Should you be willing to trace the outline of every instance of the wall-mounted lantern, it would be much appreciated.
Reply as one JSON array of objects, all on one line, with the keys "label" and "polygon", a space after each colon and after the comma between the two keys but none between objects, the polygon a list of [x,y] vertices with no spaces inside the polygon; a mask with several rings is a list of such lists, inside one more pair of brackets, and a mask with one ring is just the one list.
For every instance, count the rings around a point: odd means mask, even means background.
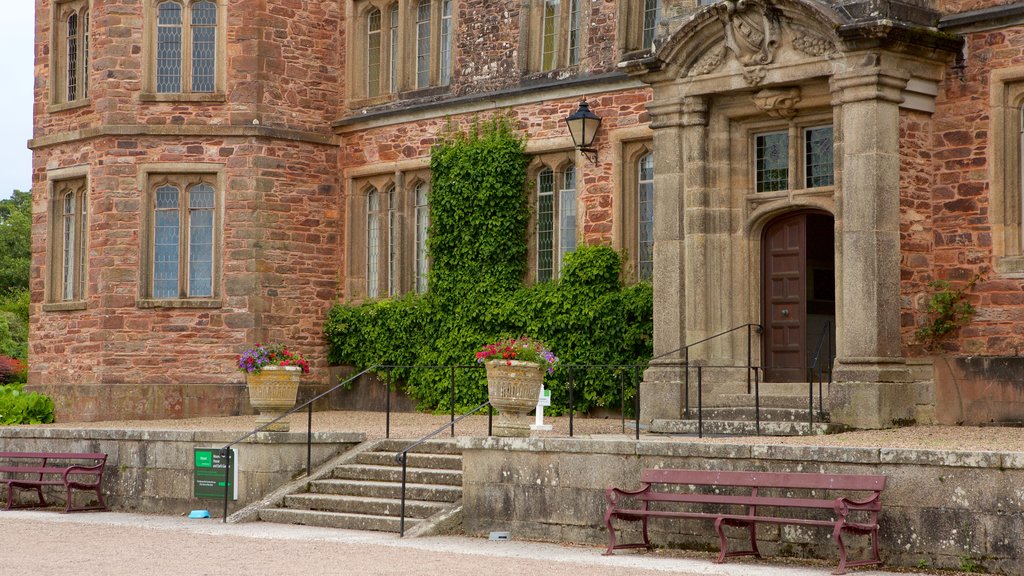
[{"label": "wall-mounted lantern", "polygon": [[601,118],[591,111],[585,98],[579,104],[577,110],[565,119],[567,125],[575,147],[580,150],[591,163],[597,164],[597,149],[592,147],[597,130],[601,123]]}]

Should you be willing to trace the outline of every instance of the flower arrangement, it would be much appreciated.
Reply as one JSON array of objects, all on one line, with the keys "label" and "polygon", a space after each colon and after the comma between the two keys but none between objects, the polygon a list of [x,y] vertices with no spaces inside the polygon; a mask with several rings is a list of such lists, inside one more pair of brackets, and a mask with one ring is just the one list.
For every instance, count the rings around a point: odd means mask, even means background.
[{"label": "flower arrangement", "polygon": [[258,343],[253,347],[248,349],[238,356],[237,362],[238,370],[247,373],[260,373],[265,366],[299,366],[304,374],[309,372],[309,366],[308,362],[301,353],[290,350],[282,344],[273,344],[265,345]]},{"label": "flower arrangement", "polygon": [[559,360],[547,347],[542,341],[523,336],[518,338],[505,338],[484,346],[481,350],[476,353],[476,359],[478,363],[484,363],[490,360],[506,360],[510,365],[512,360],[538,363],[542,370],[546,370],[549,374],[554,372],[554,366]]}]

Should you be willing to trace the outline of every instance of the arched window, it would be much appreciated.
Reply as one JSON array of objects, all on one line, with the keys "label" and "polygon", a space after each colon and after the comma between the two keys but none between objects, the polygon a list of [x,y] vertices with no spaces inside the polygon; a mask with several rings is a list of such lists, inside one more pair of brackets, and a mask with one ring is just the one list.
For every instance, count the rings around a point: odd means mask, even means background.
[{"label": "arched window", "polygon": [[50,236],[53,250],[50,254],[48,285],[46,299],[48,303],[82,302],[85,297],[85,269],[87,253],[86,234],[88,228],[87,221],[87,212],[88,200],[85,177],[54,182],[52,189]]},{"label": "arched window", "polygon": [[389,27],[390,31],[389,40],[389,90],[393,93],[399,89],[398,64],[399,57],[398,53],[399,37],[399,12],[398,3],[391,4],[389,12]]},{"label": "arched window", "polygon": [[213,285],[214,207],[214,188],[206,183],[201,183],[189,188],[189,211],[188,218],[189,230],[188,253],[188,297],[210,297],[213,293]]},{"label": "arched window", "polygon": [[179,254],[180,232],[179,203],[180,189],[174,185],[168,184],[156,188],[154,249],[153,298],[177,298],[179,294]]},{"label": "arched window", "polygon": [[419,0],[417,11],[416,54],[416,88],[423,88],[430,85],[431,26],[431,0]]},{"label": "arched window", "polygon": [[657,24],[660,19],[661,4],[661,0],[644,0],[643,30],[642,33],[642,48],[649,48],[652,46],[656,31]]},{"label": "arched window", "polygon": [[653,205],[654,177],[653,154],[648,152],[640,158],[637,164],[637,267],[639,280],[651,280],[653,276],[653,251],[654,237],[653,233],[654,213]]},{"label": "arched window", "polygon": [[429,222],[428,185],[422,182],[415,186],[415,288],[417,293],[423,293],[427,291],[428,271],[428,265],[427,242]]},{"label": "arched window", "polygon": [[397,207],[395,186],[391,185],[388,190],[386,195],[387,199],[387,252],[388,262],[387,271],[388,295],[393,296],[399,293],[398,276],[397,264],[399,255],[398,212]]},{"label": "arched window", "polygon": [[217,244],[216,190],[210,175],[167,175],[159,177],[152,187],[151,283],[148,289],[151,299],[212,299],[216,294]]},{"label": "arched window", "polygon": [[164,0],[155,5],[155,52],[152,63],[155,69],[155,92],[163,94],[188,93],[212,93],[218,91],[219,23],[219,7],[216,1],[208,0],[188,1],[182,0]]},{"label": "arched window", "polygon": [[380,10],[374,9],[367,14],[367,52],[366,56],[367,84],[367,94],[370,98],[380,95],[380,89],[382,37],[382,23]]},{"label": "arched window", "polygon": [[576,246],[576,168],[570,165],[562,171],[556,172],[549,168],[542,169],[537,177],[536,210],[536,281],[541,282],[548,281],[558,276],[565,254],[574,251]]},{"label": "arched window", "polygon": [[366,244],[367,280],[367,297],[376,299],[380,294],[379,285],[380,269],[380,261],[379,257],[380,247],[380,197],[376,188],[371,187],[367,194],[367,220],[366,224],[367,238]]},{"label": "arched window", "polygon": [[78,48],[79,18],[77,14],[71,14],[68,18],[66,24],[66,50],[67,78],[66,82],[67,90],[67,101],[75,101],[78,97]]},{"label": "arched window", "polygon": [[73,0],[54,5],[54,49],[51,53],[53,57],[52,64],[52,101],[56,104],[82,101],[89,96],[89,40],[90,24],[87,0]]}]

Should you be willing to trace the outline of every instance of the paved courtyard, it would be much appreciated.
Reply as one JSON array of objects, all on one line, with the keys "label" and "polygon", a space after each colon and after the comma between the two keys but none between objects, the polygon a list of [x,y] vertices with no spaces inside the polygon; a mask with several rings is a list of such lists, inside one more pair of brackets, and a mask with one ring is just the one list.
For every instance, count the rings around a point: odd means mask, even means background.
[{"label": "paved courtyard", "polygon": [[[193,520],[182,517],[150,516],[121,513],[58,514],[51,511],[0,511],[0,573],[38,576],[92,574],[107,576],[187,575],[192,576],[314,576],[318,575],[401,576],[500,576],[511,575],[565,576],[665,575],[686,576],[707,575],[738,576],[823,576],[830,573],[832,565],[798,566],[744,560],[717,566],[706,558],[691,558],[653,553],[621,553],[613,557],[602,557],[600,548],[454,537],[399,539],[397,535],[260,523],[224,524],[214,520]],[[872,570],[854,570],[851,575],[881,576],[895,573]]]}]

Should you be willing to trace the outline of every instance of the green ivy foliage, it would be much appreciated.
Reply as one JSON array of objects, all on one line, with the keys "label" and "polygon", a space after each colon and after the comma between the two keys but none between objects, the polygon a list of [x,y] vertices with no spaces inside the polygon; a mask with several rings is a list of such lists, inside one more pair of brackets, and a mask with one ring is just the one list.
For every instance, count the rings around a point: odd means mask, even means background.
[{"label": "green ivy foliage", "polygon": [[[454,384],[456,410],[464,411],[487,400],[485,373],[473,360],[477,349],[502,337],[527,335],[543,340],[562,361],[546,384],[552,389],[552,414],[567,411],[570,364],[623,365],[627,368],[571,369],[576,410],[581,411],[603,406],[617,408],[623,400],[619,385],[625,383],[627,404],[633,393],[634,365],[645,365],[652,353],[652,289],[647,282],[623,288],[620,281],[621,257],[609,247],[582,247],[565,257],[560,280],[524,287],[529,215],[524,142],[506,117],[474,126],[469,134],[449,130],[432,152],[431,222],[427,242],[432,261],[427,294],[332,307],[324,329],[330,344],[329,361],[338,364],[351,364],[360,369],[377,365],[396,365],[391,378],[402,382],[421,410],[449,410]],[[424,368],[434,366],[464,366],[460,368]]]}]

